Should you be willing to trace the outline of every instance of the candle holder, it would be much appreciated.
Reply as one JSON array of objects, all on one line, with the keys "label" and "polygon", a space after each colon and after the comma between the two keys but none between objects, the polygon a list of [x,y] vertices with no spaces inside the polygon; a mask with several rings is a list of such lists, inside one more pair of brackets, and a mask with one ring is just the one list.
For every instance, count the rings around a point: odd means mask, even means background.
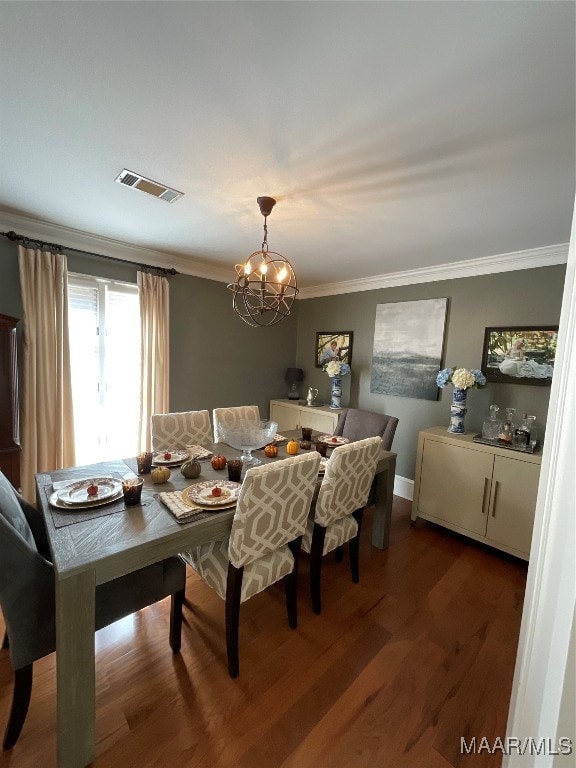
[{"label": "candle holder", "polygon": [[122,479],[122,487],[124,499],[126,506],[133,506],[141,503],[141,497],[144,480],[140,477],[132,476],[134,477],[127,477]]},{"label": "candle holder", "polygon": [[151,472],[153,453],[151,452],[145,452],[138,454],[136,458],[137,462],[137,467],[139,475],[147,474]]}]

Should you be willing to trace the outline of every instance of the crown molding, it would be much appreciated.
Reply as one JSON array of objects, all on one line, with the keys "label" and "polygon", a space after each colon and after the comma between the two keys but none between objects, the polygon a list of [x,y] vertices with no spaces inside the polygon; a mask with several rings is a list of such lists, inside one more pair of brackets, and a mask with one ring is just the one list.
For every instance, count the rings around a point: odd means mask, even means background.
[{"label": "crown molding", "polygon": [[305,299],[321,297],[429,282],[491,274],[564,264],[567,262],[569,244],[566,243],[499,255],[479,258],[417,269],[386,274],[344,282],[322,284],[301,289],[298,298]]},{"label": "crown molding", "polygon": [[174,269],[181,273],[226,283],[230,281],[231,270],[203,263],[184,256],[178,256],[149,248],[130,245],[123,242],[39,220],[23,215],[0,210],[0,230],[4,232],[13,230],[19,234],[35,239],[59,244],[64,248],[83,250],[99,255],[120,259],[135,263]]},{"label": "crown molding", "polygon": [[[298,300],[336,295],[452,279],[564,264],[567,260],[569,243],[567,243],[417,269],[396,272],[344,282],[322,284],[299,289]],[[0,209],[0,231],[13,230],[22,235],[35,239],[56,243],[69,248],[83,250],[139,264],[143,263],[165,268],[174,268],[180,273],[224,283],[230,282],[230,269],[215,266],[183,256],[174,255],[152,249],[127,244],[123,242],[25,216]]]}]

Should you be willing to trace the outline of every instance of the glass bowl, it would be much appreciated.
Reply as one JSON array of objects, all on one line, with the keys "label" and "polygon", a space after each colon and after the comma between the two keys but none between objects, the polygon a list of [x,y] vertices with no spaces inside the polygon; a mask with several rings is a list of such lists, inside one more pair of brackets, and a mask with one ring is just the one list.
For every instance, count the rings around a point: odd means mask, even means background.
[{"label": "glass bowl", "polygon": [[252,450],[256,450],[263,447],[267,444],[272,441],[277,431],[278,426],[276,422],[269,420],[251,421],[243,420],[232,426],[221,425],[220,429],[220,433],[224,442],[232,447],[242,451],[241,459],[244,464],[254,466],[262,463],[260,460],[252,455]]}]

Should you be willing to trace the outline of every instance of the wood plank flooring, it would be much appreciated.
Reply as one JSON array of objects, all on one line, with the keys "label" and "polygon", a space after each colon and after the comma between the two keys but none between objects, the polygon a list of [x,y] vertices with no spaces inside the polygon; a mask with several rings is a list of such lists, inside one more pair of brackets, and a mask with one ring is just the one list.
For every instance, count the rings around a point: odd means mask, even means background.
[{"label": "wood plank flooring", "polygon": [[[504,736],[519,631],[527,564],[423,521],[410,525],[410,502],[395,497],[390,550],[381,553],[370,545],[370,511],[365,515],[360,554],[360,585],[351,584],[347,559],[341,564],[325,558],[323,578],[323,613],[318,617],[312,613],[307,588],[308,562],[302,558],[298,629],[292,632],[287,625],[282,587],[275,586],[241,606],[240,677],[233,682],[226,672],[223,602],[190,571],[188,578],[182,653],[173,657],[168,644],[169,603],[164,601],[97,633],[97,674],[96,768],[176,765],[182,768],[490,768],[500,765],[500,754],[460,755],[460,738]],[[30,711],[20,740],[12,752],[0,755],[0,768],[48,768],[55,765],[55,655],[36,662]],[[11,688],[11,670],[6,650],[0,652],[0,729],[4,729]]]}]

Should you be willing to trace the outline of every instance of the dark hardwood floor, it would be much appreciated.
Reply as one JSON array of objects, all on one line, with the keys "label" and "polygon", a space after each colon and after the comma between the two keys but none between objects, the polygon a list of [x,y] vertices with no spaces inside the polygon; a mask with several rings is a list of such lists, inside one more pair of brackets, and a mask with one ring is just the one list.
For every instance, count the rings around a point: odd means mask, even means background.
[{"label": "dark hardwood floor", "polygon": [[[240,632],[240,677],[233,681],[227,675],[224,635],[224,603],[190,571],[181,655],[173,657],[168,644],[169,602],[160,603],[97,633],[97,669],[96,768],[175,765],[188,768],[487,768],[500,765],[500,754],[461,755],[460,738],[504,737],[521,615],[527,564],[424,522],[410,525],[410,502],[395,497],[391,545],[388,551],[375,550],[370,543],[371,512],[365,515],[360,554],[360,585],[351,584],[347,560],[337,565],[330,556],[324,561],[322,616],[312,614],[307,588],[308,562],[302,558],[298,630],[288,629],[282,588],[277,585],[242,605]],[[36,663],[30,712],[15,750],[0,756],[0,765],[15,768],[47,768],[55,765],[55,655]],[[0,729],[4,729],[11,690],[11,671],[6,649],[0,652]]]}]

